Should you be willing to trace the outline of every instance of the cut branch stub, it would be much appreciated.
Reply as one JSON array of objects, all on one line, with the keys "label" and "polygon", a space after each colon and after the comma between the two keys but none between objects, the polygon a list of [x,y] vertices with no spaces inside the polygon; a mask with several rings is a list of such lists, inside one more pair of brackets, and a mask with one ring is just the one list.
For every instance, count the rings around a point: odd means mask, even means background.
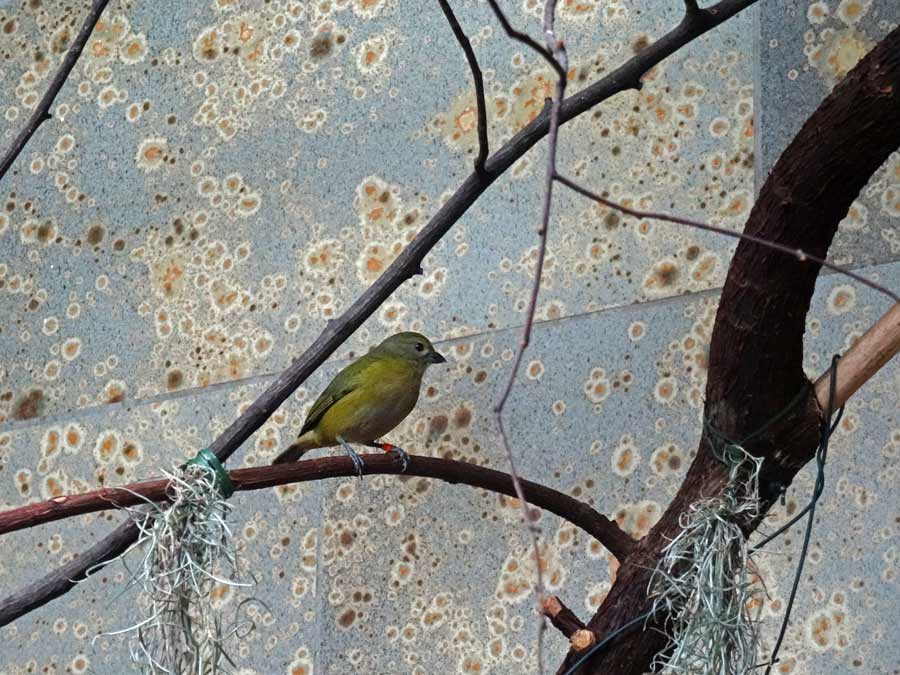
[{"label": "cut branch stub", "polygon": [[541,613],[548,618],[553,625],[566,637],[571,639],[577,632],[585,629],[584,623],[567,607],[562,602],[557,596],[546,596],[541,603]]},{"label": "cut branch stub", "polygon": [[570,638],[570,643],[573,650],[577,653],[583,652],[596,644],[597,640],[595,633],[586,628],[575,631]]}]

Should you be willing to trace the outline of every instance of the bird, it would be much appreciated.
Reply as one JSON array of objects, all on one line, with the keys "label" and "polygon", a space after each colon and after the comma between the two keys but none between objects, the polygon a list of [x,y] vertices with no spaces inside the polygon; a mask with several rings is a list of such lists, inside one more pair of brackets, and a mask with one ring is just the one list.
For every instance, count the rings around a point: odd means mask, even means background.
[{"label": "bird", "polygon": [[377,441],[398,426],[416,406],[424,373],[430,365],[445,363],[445,359],[422,334],[415,332],[400,332],[390,336],[339,372],[313,404],[295,441],[274,459],[274,464],[298,460],[310,449],[341,446],[350,456],[358,475],[362,477],[363,462],[350,443],[362,444],[399,455],[405,472],[408,464],[408,455],[401,447]]}]

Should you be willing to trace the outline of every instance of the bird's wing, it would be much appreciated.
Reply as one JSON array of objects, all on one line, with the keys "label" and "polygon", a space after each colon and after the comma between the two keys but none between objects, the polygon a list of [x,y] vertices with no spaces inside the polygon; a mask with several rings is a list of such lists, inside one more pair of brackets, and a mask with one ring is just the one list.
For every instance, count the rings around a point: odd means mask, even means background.
[{"label": "bird's wing", "polygon": [[376,359],[367,354],[352,363],[338,373],[314,403],[305,420],[299,436],[314,428],[325,414],[333,405],[359,387],[363,381],[363,373]]}]

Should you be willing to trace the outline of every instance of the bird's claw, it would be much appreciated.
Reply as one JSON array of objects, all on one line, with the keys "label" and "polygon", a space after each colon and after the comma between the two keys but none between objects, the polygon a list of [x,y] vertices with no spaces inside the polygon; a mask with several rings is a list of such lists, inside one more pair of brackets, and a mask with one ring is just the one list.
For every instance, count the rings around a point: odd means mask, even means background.
[{"label": "bird's claw", "polygon": [[350,458],[354,466],[356,473],[361,481],[363,474],[364,462],[358,453],[342,438],[338,437],[337,439]]},{"label": "bird's claw", "polygon": [[405,473],[409,464],[409,455],[403,448],[389,443],[380,443],[375,443],[373,447],[381,448],[385,453],[392,453],[397,455],[401,462],[401,473]]},{"label": "bird's claw", "polygon": [[363,471],[364,465],[363,461],[359,454],[354,451],[350,453],[351,462],[353,462],[356,472],[359,478],[362,479],[363,475]]},{"label": "bird's claw", "polygon": [[405,473],[408,467],[409,463],[409,455],[405,450],[398,446],[392,446],[389,452],[395,453],[399,458],[401,462],[401,472]]}]

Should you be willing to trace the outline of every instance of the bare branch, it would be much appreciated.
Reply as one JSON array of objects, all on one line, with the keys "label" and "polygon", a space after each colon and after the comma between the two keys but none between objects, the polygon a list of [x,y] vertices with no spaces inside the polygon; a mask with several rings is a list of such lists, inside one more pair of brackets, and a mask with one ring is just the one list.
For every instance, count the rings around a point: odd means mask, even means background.
[{"label": "bare branch", "polygon": [[[107,487],[83,494],[64,496],[0,512],[0,535],[79,515],[111,509],[121,509],[152,502],[167,501],[169,480],[154,479],[117,487]],[[515,493],[509,474],[473,464],[447,459],[410,455],[406,470],[393,454],[364,454],[363,475],[384,474],[433,478],[453,484],[463,484],[514,497]],[[627,557],[635,542],[614,522],[585,503],[561,492],[534,482],[522,480],[523,490],[531,503],[572,523],[596,539],[621,562]],[[282,485],[358,475],[349,457],[338,456],[233,470],[228,473],[235,491],[259,490]]]},{"label": "bare branch", "polygon": [[[496,0],[487,0],[497,19],[508,36],[513,39],[527,46],[542,56],[557,73],[558,76],[565,77],[566,73],[561,65],[554,56],[551,50],[542,46],[535,40],[525,33],[517,30],[512,27],[504,13],[497,4]],[[555,7],[555,2],[547,2]]]},{"label": "bare branch", "polygon": [[[551,106],[548,140],[548,158],[545,179],[541,226],[539,230],[539,246],[533,284],[528,306],[521,340],[505,387],[493,410],[497,420],[504,450],[510,465],[510,472],[518,491],[518,475],[514,458],[503,422],[502,415],[518,374],[525,351],[529,344],[538,298],[546,253],[554,176],[556,172],[556,153],[559,123],[559,112],[561,103],[564,97],[566,83],[565,68],[561,66],[556,71],[562,74],[558,77],[556,91]],[[537,593],[539,604],[544,594],[544,589],[536,531],[529,527],[535,556],[537,579]],[[523,503],[526,526],[530,523],[527,504],[524,500],[524,495],[519,495]],[[502,24],[509,25],[495,4],[491,3]],[[547,9],[552,11],[555,4],[554,0],[547,0]],[[552,15],[549,21],[545,19],[545,27],[553,24]],[[525,43],[542,53],[539,46],[535,47],[529,42]],[[559,64],[556,55],[552,53],[553,62]],[[552,31],[548,36],[548,42],[552,41]]]},{"label": "bare branch", "polygon": [[25,126],[16,138],[0,162],[0,182],[15,160],[23,150],[27,143],[43,122],[51,118],[50,108],[74,67],[109,0],[93,0],[90,12],[86,17],[61,66],[53,78],[48,89],[38,104]]},{"label": "bare branch", "polygon": [[627,215],[644,219],[664,221],[687,226],[750,242],[791,256],[801,262],[808,262],[820,265],[835,272],[848,277],[892,299],[895,303],[900,301],[900,297],[895,292],[852,271],[833,264],[824,259],[808,253],[800,249],[794,248],[757,236],[743,232],[734,231],[686,218],[659,212],[637,210],[611,200],[591,191],[568,178],[558,174],[556,180],[581,195]]},{"label": "bare branch", "polygon": [[557,0],[546,0],[544,9],[543,20],[543,29],[545,37],[545,43],[549,52],[554,55],[556,62],[563,66],[563,70],[566,70],[565,64],[560,61],[559,56],[555,53],[557,49],[554,30],[555,30],[555,15]]},{"label": "bare branch", "polygon": [[474,82],[477,108],[477,130],[479,146],[479,151],[474,163],[475,171],[479,173],[483,172],[485,163],[489,153],[489,145],[487,131],[487,118],[484,89],[482,74],[474,51],[468,38],[462,29],[450,7],[447,0],[437,0],[456,38],[464,52],[470,68]]},{"label": "bare branch", "polygon": [[[341,317],[328,323],[325,329],[307,350],[262,393],[210,446],[221,462],[227,460],[310,375],[398,288],[413,275],[421,272],[421,261],[487,188],[549,132],[549,114],[541,114],[499,149],[487,160],[484,172],[471,174],[376,281],[354,301]],[[567,122],[620,92],[639,87],[642,75],[679,49],[759,0],[722,0],[701,14],[702,20],[685,19],[665,35],[611,73],[565,100],[560,107],[560,124]],[[20,604],[22,591],[0,601],[0,622],[1,626],[67,592],[74,584],[101,569],[105,563],[121,554],[136,540],[138,532],[132,521],[126,521],[104,539],[31,587],[28,604]],[[13,605],[18,608],[14,611],[4,609]]]},{"label": "bare branch", "polygon": [[[544,585],[538,543],[539,529],[530,525],[528,505],[521,488],[514,457],[503,422],[503,411],[516,380],[525,351],[529,345],[541,283],[546,253],[554,181],[556,174],[556,162],[558,131],[560,123],[560,108],[565,97],[568,65],[566,51],[562,41],[556,39],[554,31],[556,0],[546,0],[543,27],[547,49],[546,53],[528,37],[511,30],[505,17],[493,1],[489,0],[495,14],[509,35],[527,45],[545,57],[549,57],[557,73],[557,84],[550,108],[550,118],[548,136],[548,155],[545,176],[542,220],[539,232],[539,245],[533,283],[521,339],[505,388],[494,408],[503,446],[509,463],[512,480],[520,499],[533,546],[536,571],[536,588],[539,611],[543,609]],[[543,673],[543,639],[545,624],[540,621],[537,640],[537,656],[539,672]]]}]

